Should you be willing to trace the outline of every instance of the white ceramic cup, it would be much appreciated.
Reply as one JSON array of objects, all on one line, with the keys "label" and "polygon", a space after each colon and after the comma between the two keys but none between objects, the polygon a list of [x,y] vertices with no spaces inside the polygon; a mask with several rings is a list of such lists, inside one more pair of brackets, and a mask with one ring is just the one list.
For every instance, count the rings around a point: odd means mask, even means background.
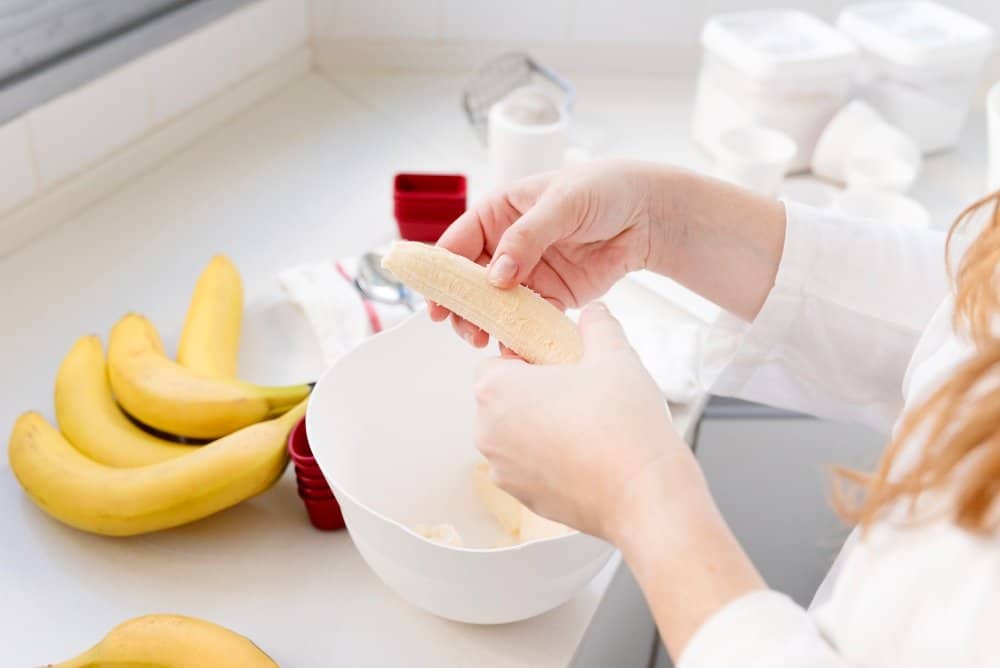
[{"label": "white ceramic cup", "polygon": [[714,156],[717,176],[729,181],[767,195],[773,195],[782,181],[797,151],[796,143],[787,135],[774,129],[758,126],[743,126],[726,130],[720,136],[714,148]]},{"label": "white ceramic cup", "polygon": [[812,169],[816,175],[840,183],[846,183],[849,188],[877,189],[904,192],[910,188],[917,177],[922,163],[922,156],[919,146],[911,137],[885,121],[873,107],[860,100],[854,100],[844,107],[829,123],[821,135],[812,159]]},{"label": "white ceramic cup", "polygon": [[837,112],[823,130],[817,142],[811,161],[812,170],[815,175],[834,181],[843,183],[845,179],[845,169],[849,151],[854,145],[856,140],[869,128],[882,122],[882,118],[872,106],[860,100],[852,100]]},{"label": "white ceramic cup", "polygon": [[491,108],[488,117],[488,158],[490,174],[494,187],[502,187],[525,177],[561,168],[570,142],[569,132],[570,120],[564,109],[541,92],[530,88],[525,88],[512,93]]},{"label": "white ceramic cup", "polygon": [[922,155],[915,141],[898,129],[884,122],[879,122],[863,132],[849,151],[845,165],[845,181],[848,188],[865,188],[905,192],[909,190],[918,176],[922,162]]},{"label": "white ceramic cup", "polygon": [[843,191],[836,200],[835,208],[848,216],[871,220],[881,223],[912,226],[918,228],[929,228],[931,221],[929,213],[919,202],[899,193],[872,189],[858,188]]},{"label": "white ceramic cup", "polygon": [[986,100],[986,109],[988,136],[988,175],[987,186],[989,193],[1000,189],[1000,82],[996,82],[989,90]]}]

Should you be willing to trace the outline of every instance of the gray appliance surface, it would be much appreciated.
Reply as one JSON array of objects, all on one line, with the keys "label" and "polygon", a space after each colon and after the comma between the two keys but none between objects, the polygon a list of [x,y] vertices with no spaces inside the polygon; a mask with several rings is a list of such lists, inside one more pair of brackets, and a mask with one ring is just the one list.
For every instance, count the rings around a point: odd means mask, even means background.
[{"label": "gray appliance surface", "polygon": [[[713,397],[707,406],[693,446],[723,516],[771,588],[781,591],[807,606],[849,532],[830,507],[829,494],[833,465],[840,465],[869,471],[874,466],[888,437],[864,427],[825,420],[737,400]],[[655,659],[657,668],[671,666],[661,645]]]}]

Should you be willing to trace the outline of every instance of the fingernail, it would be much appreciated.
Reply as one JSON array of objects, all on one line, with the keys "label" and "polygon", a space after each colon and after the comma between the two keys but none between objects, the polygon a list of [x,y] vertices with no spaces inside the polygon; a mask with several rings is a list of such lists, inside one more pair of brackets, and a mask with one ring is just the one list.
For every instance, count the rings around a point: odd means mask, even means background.
[{"label": "fingernail", "polygon": [[595,301],[597,302],[592,302],[590,308],[597,311],[603,312],[607,312],[608,309],[604,303],[600,301]]},{"label": "fingernail", "polygon": [[474,334],[470,332],[465,332],[462,336],[465,341],[469,344],[475,346],[475,341]]},{"label": "fingernail", "polygon": [[504,254],[494,259],[490,267],[488,277],[491,283],[498,286],[507,284],[517,274],[517,264],[508,255]]}]

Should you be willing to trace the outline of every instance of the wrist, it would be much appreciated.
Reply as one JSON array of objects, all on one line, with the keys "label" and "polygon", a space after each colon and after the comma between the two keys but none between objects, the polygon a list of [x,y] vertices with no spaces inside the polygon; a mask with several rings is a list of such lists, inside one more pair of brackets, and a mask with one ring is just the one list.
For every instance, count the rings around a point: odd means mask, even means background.
[{"label": "wrist", "polygon": [[690,228],[695,219],[690,214],[689,194],[692,190],[697,175],[668,165],[645,163],[642,175],[646,217],[649,228],[649,249],[644,268],[664,275],[673,277],[679,261],[684,255],[684,242],[694,233]]},{"label": "wrist", "polygon": [[706,516],[716,512],[704,475],[686,444],[678,443],[630,479],[609,515],[607,537],[626,557],[648,545],[650,535],[659,534],[669,528],[670,537],[679,538],[684,526],[700,524]]}]

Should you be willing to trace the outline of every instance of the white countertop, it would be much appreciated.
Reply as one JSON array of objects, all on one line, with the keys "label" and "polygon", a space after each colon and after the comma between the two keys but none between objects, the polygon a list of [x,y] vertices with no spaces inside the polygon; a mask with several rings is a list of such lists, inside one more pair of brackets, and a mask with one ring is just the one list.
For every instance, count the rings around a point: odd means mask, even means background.
[{"label": "white countertop", "polygon": [[[9,429],[19,412],[33,408],[51,416],[53,378],[64,353],[83,332],[105,333],[128,310],[144,311],[160,328],[169,349],[175,343],[195,276],[212,253],[225,250],[243,271],[249,303],[243,355],[245,378],[262,382],[298,381],[318,373],[316,350],[285,350],[303,334],[273,280],[277,271],[291,264],[359,252],[392,237],[391,178],[396,171],[458,171],[468,174],[473,195],[485,191],[485,152],[465,125],[458,103],[459,78],[368,74],[326,80],[314,74],[300,80],[28,246],[0,260],[1,361],[6,379],[0,404],[0,428]],[[580,596],[537,619],[500,627],[474,627],[441,620],[413,608],[385,588],[365,566],[345,533],[325,534],[310,529],[289,475],[268,493],[208,520],[174,530],[131,539],[107,539],[69,529],[41,514],[20,490],[4,458],[0,463],[0,621],[5,665],[34,665],[75,655],[125,618],[160,610],[201,616],[245,633],[288,668],[327,665],[394,665],[565,666],[578,652],[620,562],[617,557]],[[687,137],[692,84],[686,81],[616,79],[577,80],[581,134],[598,153],[666,160],[703,170],[709,165]],[[984,143],[981,117],[975,117],[960,150],[930,161],[915,194],[931,208],[940,227],[982,190]],[[689,411],[674,414],[686,434],[694,427]]]},{"label": "white countertop", "polygon": [[[419,98],[408,98],[405,90],[374,90],[385,110],[372,113],[369,98],[311,75],[169,159],[158,168],[0,262],[4,324],[0,336],[0,357],[7,379],[0,404],[0,425],[9,430],[19,412],[34,408],[51,417],[53,378],[63,355],[78,336],[91,331],[105,335],[117,318],[131,309],[145,312],[160,328],[169,349],[175,344],[195,276],[214,251],[225,250],[242,270],[248,297],[242,374],[250,380],[275,383],[313,378],[319,371],[318,355],[302,332],[302,321],[280,297],[275,272],[291,264],[358,252],[392,237],[391,177],[402,169],[465,171],[480,188],[480,156],[470,133],[468,147],[460,146],[466,128],[454,122],[455,136],[421,137],[417,127],[395,127],[391,116],[400,112],[443,132],[449,124],[420,113]],[[175,530],[129,539],[104,538],[72,530],[43,515],[21,491],[4,457],[0,465],[0,621],[4,665],[35,665],[63,659],[85,649],[122,619],[159,610],[201,616],[243,632],[267,650],[285,667],[332,665],[400,665],[565,666],[575,655],[621,562],[618,556],[582,593],[564,606],[538,618],[507,626],[477,627],[440,620],[401,601],[368,570],[344,532],[330,534],[313,531],[295,494],[291,472],[270,492],[219,515]],[[686,412],[674,415],[685,432],[692,425]]]}]

